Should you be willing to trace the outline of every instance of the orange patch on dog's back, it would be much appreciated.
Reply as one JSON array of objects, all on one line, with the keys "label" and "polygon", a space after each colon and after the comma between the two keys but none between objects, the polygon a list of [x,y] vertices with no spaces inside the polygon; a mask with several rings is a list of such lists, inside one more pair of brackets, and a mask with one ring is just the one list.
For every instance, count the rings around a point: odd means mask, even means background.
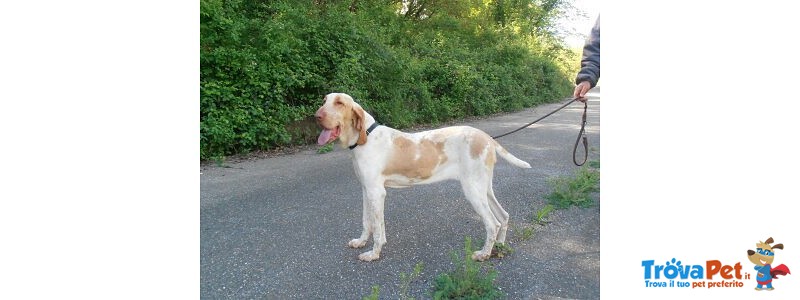
[{"label": "orange patch on dog's back", "polygon": [[496,156],[493,150],[489,153],[488,153],[485,161],[485,165],[490,169],[492,169],[494,166],[497,160],[496,161]]},{"label": "orange patch on dog's back", "polygon": [[469,140],[470,144],[470,154],[473,159],[478,159],[483,151],[487,148],[491,138],[488,135],[480,133],[475,133],[471,135],[471,139]]},{"label": "orange patch on dog's back", "polygon": [[425,179],[430,178],[433,174],[435,168],[446,161],[447,157],[444,151],[444,141],[439,141],[435,142],[428,139],[423,139],[418,143],[404,137],[396,137],[393,142],[394,150],[382,175],[401,175],[408,178]]}]

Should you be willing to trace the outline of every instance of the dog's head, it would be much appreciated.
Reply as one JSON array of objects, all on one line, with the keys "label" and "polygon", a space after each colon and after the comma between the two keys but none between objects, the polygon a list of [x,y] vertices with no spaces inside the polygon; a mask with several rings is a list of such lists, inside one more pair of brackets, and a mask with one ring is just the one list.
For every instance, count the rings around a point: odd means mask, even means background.
[{"label": "dog's head", "polygon": [[354,144],[362,145],[366,143],[367,139],[366,129],[364,125],[365,121],[365,113],[359,104],[355,102],[351,96],[343,93],[330,93],[324,97],[324,102],[315,114],[318,123],[323,129],[318,139],[318,144],[323,145],[335,140],[339,137],[340,143],[344,148]]},{"label": "dog's head", "polygon": [[774,249],[782,249],[784,248],[783,244],[779,244],[771,245],[774,241],[772,237],[770,237],[764,242],[760,242],[756,243],[757,248],[756,251],[751,250],[747,250],[748,255],[748,259],[753,263],[759,266],[770,264],[774,261]]}]

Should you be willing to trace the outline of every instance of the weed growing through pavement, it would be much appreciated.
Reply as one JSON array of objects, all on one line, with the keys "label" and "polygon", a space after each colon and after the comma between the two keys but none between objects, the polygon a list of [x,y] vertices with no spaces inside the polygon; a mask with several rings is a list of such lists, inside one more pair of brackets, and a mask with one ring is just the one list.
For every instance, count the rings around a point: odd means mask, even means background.
[{"label": "weed growing through pavement", "polygon": [[[590,196],[594,192],[599,191],[600,171],[599,173],[599,163],[590,163],[588,166],[584,166],[580,168],[574,177],[557,177],[549,180],[549,183],[554,190],[545,197],[551,204],[560,209],[568,208],[572,206],[584,207],[589,207],[595,204]],[[596,165],[598,168],[590,167]]]},{"label": "weed growing through pavement", "polygon": [[527,226],[522,230],[520,239],[524,241],[527,240],[531,239],[534,235],[534,228],[529,226]]},{"label": "weed growing through pavement", "polygon": [[503,296],[502,292],[494,285],[494,281],[497,276],[497,272],[493,268],[482,272],[482,264],[472,260],[471,256],[474,250],[470,238],[466,236],[465,241],[464,255],[460,256],[456,251],[452,252],[452,258],[456,268],[454,271],[441,274],[436,278],[433,296],[434,299],[496,299]]},{"label": "weed growing through pavement", "polygon": [[548,223],[550,223],[549,218],[549,214],[554,210],[554,206],[552,204],[548,204],[543,207],[543,208],[536,211],[533,215],[533,219],[532,223],[534,224],[541,225],[545,225]]},{"label": "weed growing through pavement", "polygon": [[531,239],[534,235],[536,226],[544,226],[550,223],[549,216],[556,209],[564,209],[572,206],[587,207],[594,205],[594,201],[591,198],[592,193],[599,191],[600,169],[600,161],[589,161],[572,177],[559,177],[549,180],[549,183],[552,188],[552,192],[544,197],[550,202],[540,209],[533,212],[531,223],[524,223],[519,227],[514,227],[515,231],[519,239],[523,241]]},{"label": "weed growing through pavement", "polygon": [[423,262],[418,262],[413,269],[412,273],[408,274],[404,272],[400,272],[400,295],[401,299],[406,300],[414,300],[414,298],[408,295],[408,290],[411,282],[420,276],[424,266]]},{"label": "weed growing through pavement", "polygon": [[513,253],[514,249],[507,243],[495,243],[493,249],[491,253],[491,257],[503,258],[504,257]]},{"label": "weed growing through pavement", "polygon": [[[415,298],[409,296],[408,292],[411,282],[420,277],[424,266],[423,262],[418,262],[415,266],[412,272],[408,274],[404,272],[400,272],[400,299],[405,300],[414,300]],[[380,285],[373,285],[371,294],[362,298],[364,300],[378,300],[380,295]]]},{"label": "weed growing through pavement", "polygon": [[369,295],[362,298],[364,300],[377,300],[379,299],[380,287],[379,285],[373,285],[372,288],[372,293]]}]

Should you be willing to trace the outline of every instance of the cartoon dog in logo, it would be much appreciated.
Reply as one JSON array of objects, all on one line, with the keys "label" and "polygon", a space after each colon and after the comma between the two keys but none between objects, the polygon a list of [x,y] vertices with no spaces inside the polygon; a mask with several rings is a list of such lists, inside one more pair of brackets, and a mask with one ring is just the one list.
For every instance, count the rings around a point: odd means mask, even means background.
[{"label": "cartoon dog in logo", "polygon": [[[764,242],[760,242],[756,244],[757,248],[756,251],[751,250],[747,250],[748,258],[751,262],[755,264],[755,269],[758,273],[756,278],[757,284],[756,290],[763,290],[765,289],[769,291],[774,290],[772,283],[772,279],[778,279],[777,276],[781,275],[785,276],[790,273],[789,268],[783,264],[781,264],[773,268],[771,266],[774,260],[774,249],[784,249],[783,244],[769,245],[775,242],[771,236]],[[767,288],[763,288],[765,284]]]}]

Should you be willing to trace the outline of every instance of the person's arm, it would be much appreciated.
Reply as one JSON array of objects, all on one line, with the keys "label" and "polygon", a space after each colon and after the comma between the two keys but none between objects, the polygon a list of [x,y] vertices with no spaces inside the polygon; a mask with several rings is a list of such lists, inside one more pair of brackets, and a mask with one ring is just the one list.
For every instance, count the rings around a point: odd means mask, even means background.
[{"label": "person's arm", "polygon": [[581,69],[577,75],[575,81],[577,85],[575,89],[574,96],[577,98],[583,98],[588,90],[595,87],[600,77],[600,19],[598,15],[595,26],[592,28],[591,33],[584,46],[583,50],[583,54],[581,62]]}]

